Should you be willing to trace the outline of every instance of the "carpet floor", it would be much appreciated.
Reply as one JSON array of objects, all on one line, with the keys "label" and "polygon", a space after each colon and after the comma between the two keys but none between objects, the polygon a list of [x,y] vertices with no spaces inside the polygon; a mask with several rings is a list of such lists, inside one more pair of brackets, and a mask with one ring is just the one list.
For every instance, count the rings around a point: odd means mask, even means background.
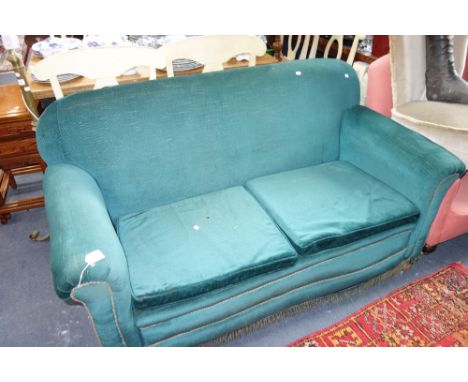
[{"label": "carpet floor", "polygon": [[453,263],[428,276],[422,278],[392,292],[381,299],[377,300],[347,317],[343,320],[317,332],[312,333],[289,345],[296,347],[390,347],[432,347],[436,346],[453,347],[468,347],[468,268],[460,263]]},{"label": "carpet floor", "polygon": [[[39,230],[42,234],[48,232],[44,208],[14,214],[8,224],[0,226],[0,346],[97,346],[91,324],[84,308],[66,304],[56,297],[52,285],[48,242],[32,242],[28,237],[32,230]],[[468,266],[468,234],[443,244],[433,253],[427,256],[421,256],[419,261],[408,271],[378,284],[357,295],[337,301],[332,301],[318,304],[309,310],[277,321],[235,340],[225,343],[224,346],[284,346],[310,333],[326,327],[340,320],[364,306],[413,280],[434,272],[447,264],[459,261]],[[18,191],[9,193],[11,198],[40,194],[41,175],[29,175],[18,178]]]}]

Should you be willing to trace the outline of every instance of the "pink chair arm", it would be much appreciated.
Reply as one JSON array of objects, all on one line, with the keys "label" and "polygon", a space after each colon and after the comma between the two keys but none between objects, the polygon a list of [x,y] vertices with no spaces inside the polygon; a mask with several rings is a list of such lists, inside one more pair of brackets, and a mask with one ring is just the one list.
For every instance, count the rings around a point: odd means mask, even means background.
[{"label": "pink chair arm", "polygon": [[373,110],[386,116],[391,118],[391,110],[393,105],[392,96],[391,79],[390,56],[388,53],[387,55],[383,56],[375,61],[369,66],[368,73],[368,78],[366,106]]}]

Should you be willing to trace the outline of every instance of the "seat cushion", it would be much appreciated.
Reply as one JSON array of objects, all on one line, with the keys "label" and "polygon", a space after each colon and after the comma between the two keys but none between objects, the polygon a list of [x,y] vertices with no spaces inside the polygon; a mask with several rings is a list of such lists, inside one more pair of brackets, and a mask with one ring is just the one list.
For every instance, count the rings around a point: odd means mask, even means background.
[{"label": "seat cushion", "polygon": [[400,105],[394,109],[392,115],[395,120],[407,127],[420,133],[428,138],[444,147],[458,156],[468,165],[468,105],[441,102],[425,101],[413,101]]},{"label": "seat cushion", "polygon": [[162,304],[190,297],[243,280],[261,273],[276,270],[294,263],[297,259],[297,253],[283,234],[250,194],[242,187],[235,187],[207,194],[120,218],[118,222],[118,233],[126,254],[135,304],[139,307]]},{"label": "seat cushion", "polygon": [[247,183],[247,187],[287,235],[301,254],[309,254],[324,249],[340,246],[379,232],[417,220],[419,212],[414,204],[398,192],[349,163],[344,161],[337,161],[258,178]]}]

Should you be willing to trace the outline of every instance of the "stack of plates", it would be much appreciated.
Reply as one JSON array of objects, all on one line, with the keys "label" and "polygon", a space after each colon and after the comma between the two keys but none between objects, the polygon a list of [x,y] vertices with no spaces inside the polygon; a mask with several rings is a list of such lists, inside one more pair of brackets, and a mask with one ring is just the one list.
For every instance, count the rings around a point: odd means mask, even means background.
[{"label": "stack of plates", "polygon": [[[186,36],[177,36],[155,35],[142,35],[140,36],[131,36],[130,38],[134,45],[139,46],[151,47],[156,49],[168,43],[182,40],[186,38]],[[195,61],[188,59],[177,59],[173,61],[173,68],[175,72],[189,70],[197,68],[203,66],[203,65]]]},{"label": "stack of plates", "polygon": [[195,61],[188,59],[177,59],[173,61],[173,70],[176,71],[184,71],[193,69],[201,67],[203,65]]},{"label": "stack of plates", "polygon": [[[50,37],[32,45],[31,49],[34,54],[42,58],[70,50],[76,49],[82,46],[81,40],[74,38],[66,38]],[[67,82],[79,77],[79,75],[68,73],[69,74],[58,75],[58,82]],[[32,76],[33,81],[41,83],[50,83],[49,79],[45,81],[38,80],[33,74]]]},{"label": "stack of plates", "polygon": [[[80,75],[69,73],[61,75],[59,75],[57,77],[58,81],[61,83],[67,82],[77,78],[81,77]],[[34,74],[32,74],[32,77],[33,81],[40,83],[44,83],[47,84],[51,82],[48,80],[43,81],[36,78]]]},{"label": "stack of plates", "polygon": [[[42,58],[55,54],[78,48],[92,48],[110,46],[127,46],[132,45],[125,36],[95,35],[93,36],[86,36],[82,41],[75,38],[66,38],[50,37],[34,44],[31,48],[34,54]],[[64,83],[80,77],[82,76],[70,73],[58,75],[58,82]],[[43,81],[39,80],[33,75],[32,77],[33,81],[41,83],[50,83],[50,80]]]},{"label": "stack of plates", "polygon": [[81,40],[74,38],[64,38],[50,37],[46,39],[33,44],[31,48],[34,54],[42,58],[51,55],[63,52],[69,50],[76,49],[82,46]]}]

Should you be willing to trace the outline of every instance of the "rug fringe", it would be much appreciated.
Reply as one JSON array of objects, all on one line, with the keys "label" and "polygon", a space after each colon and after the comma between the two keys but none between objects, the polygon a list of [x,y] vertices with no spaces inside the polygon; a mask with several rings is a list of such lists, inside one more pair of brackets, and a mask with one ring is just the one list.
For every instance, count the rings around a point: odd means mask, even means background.
[{"label": "rug fringe", "polygon": [[318,297],[293,306],[248,325],[209,341],[199,345],[205,347],[212,347],[219,346],[226,342],[235,340],[250,333],[275,322],[283,318],[301,313],[310,309],[318,304],[329,302],[335,302],[358,295],[373,286],[392,277],[397,274],[405,272],[409,270],[416,259],[412,258],[405,261],[390,270],[359,285],[328,295]]}]

